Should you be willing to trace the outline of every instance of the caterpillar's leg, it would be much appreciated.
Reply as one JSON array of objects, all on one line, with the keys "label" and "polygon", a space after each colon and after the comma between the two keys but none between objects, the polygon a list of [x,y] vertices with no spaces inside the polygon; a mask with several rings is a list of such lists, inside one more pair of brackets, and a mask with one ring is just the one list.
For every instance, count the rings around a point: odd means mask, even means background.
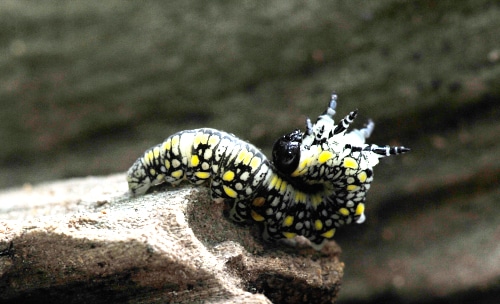
[{"label": "caterpillar's leg", "polygon": [[142,157],[138,158],[134,164],[130,168],[127,173],[127,180],[129,187],[129,189],[133,195],[140,195],[146,193],[149,188],[165,181],[173,185],[180,183],[184,179],[185,175],[184,165],[181,163],[183,162],[173,155],[165,158],[165,155],[170,153],[169,152],[161,151],[164,144],[160,144],[146,151]]},{"label": "caterpillar's leg", "polygon": [[165,167],[159,166],[161,159],[160,155],[161,145],[158,145],[145,151],[144,155],[136,160],[134,163],[129,169],[127,173],[127,178],[129,189],[133,195],[140,195],[146,193],[149,188],[164,181],[165,176],[164,172],[166,171]]},{"label": "caterpillar's leg", "polygon": [[225,206],[224,215],[230,219],[235,223],[243,225],[247,225],[251,223],[251,212],[249,207],[248,202],[236,199],[230,199],[218,198],[215,202],[224,202]]},{"label": "caterpillar's leg", "polygon": [[310,242],[312,248],[313,247],[316,251],[320,251],[324,246],[327,241],[327,239],[323,238],[319,238],[315,240]]}]

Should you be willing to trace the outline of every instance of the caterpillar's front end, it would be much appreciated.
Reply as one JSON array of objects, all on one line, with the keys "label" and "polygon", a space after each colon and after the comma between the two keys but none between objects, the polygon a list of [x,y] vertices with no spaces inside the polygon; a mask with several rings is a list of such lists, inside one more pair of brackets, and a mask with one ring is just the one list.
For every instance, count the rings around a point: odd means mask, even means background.
[{"label": "caterpillar's front end", "polygon": [[[357,110],[351,112],[335,125],[333,118],[336,112],[337,95],[333,93],[330,103],[325,112],[319,116],[314,124],[307,118],[306,123],[306,129],[304,133],[296,130],[280,138],[273,147],[273,162],[277,169],[297,185],[310,185],[310,195],[317,191],[323,198],[322,202],[313,207],[314,212],[317,216],[314,220],[320,232],[330,228],[334,229],[353,222],[362,223],[366,217],[364,213],[365,207],[366,194],[373,179],[373,169],[382,157],[401,154],[411,150],[404,147],[379,146],[372,144],[365,144],[366,140],[371,134],[374,128],[374,123],[370,120],[363,129],[347,130],[357,115]],[[322,243],[321,233],[317,238],[312,237],[314,243]]]}]

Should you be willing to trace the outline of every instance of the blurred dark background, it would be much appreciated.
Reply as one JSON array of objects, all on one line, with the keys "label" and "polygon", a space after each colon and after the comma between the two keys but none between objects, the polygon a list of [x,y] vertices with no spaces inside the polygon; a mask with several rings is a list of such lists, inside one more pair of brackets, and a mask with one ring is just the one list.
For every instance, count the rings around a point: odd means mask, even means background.
[{"label": "blurred dark background", "polygon": [[338,231],[336,239],[342,248],[346,269],[340,303],[496,303],[500,296],[500,142],[500,5],[498,1],[359,1],[154,1],[134,2],[114,0],[62,1],[0,1],[0,189],[64,178],[124,172],[143,151],[176,131],[207,126],[232,132],[262,148],[268,154],[275,138],[304,124],[305,116],[317,117],[328,103],[332,89],[340,95],[337,120],[355,107],[360,110],[356,126],[360,126],[371,117],[377,126],[370,142],[412,147],[411,154],[382,160],[367,201],[367,223]]}]

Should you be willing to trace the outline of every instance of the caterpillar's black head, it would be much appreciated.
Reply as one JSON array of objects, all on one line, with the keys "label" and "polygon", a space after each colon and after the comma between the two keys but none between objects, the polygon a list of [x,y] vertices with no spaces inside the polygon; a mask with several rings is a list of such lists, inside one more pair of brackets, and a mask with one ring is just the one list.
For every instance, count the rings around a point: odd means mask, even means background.
[{"label": "caterpillar's black head", "polygon": [[285,135],[280,138],[274,143],[272,155],[274,164],[279,171],[287,175],[292,173],[297,167],[299,163],[300,159],[300,147],[302,140],[302,133],[298,129],[290,133]]}]

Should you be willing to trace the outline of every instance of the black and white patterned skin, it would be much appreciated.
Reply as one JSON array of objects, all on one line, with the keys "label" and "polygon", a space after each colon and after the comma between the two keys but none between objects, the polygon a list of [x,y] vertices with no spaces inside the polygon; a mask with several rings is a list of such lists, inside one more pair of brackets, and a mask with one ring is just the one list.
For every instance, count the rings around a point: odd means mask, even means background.
[{"label": "black and white patterned skin", "polygon": [[273,148],[273,163],[260,150],[251,144],[223,131],[207,128],[183,131],[174,134],[158,145],[147,150],[128,170],[127,179],[131,193],[135,195],[144,194],[151,186],[165,182],[174,185],[186,180],[194,184],[208,184],[213,199],[223,199],[231,208],[229,215],[235,222],[252,221],[261,225],[264,238],[269,239],[294,238],[297,234],[308,238],[316,249],[321,248],[325,240],[333,238],[337,228],[354,222],[361,223],[366,219],[364,214],[366,194],[373,179],[373,168],[382,157],[400,154],[410,150],[404,147],[379,146],[364,143],[373,131],[374,123],[370,121],[363,129],[347,131],[357,114],[357,110],[352,112],[335,124],[333,118],[336,112],[337,96],[334,92],[328,107],[314,124],[307,118],[305,132],[296,130],[278,139]]}]

